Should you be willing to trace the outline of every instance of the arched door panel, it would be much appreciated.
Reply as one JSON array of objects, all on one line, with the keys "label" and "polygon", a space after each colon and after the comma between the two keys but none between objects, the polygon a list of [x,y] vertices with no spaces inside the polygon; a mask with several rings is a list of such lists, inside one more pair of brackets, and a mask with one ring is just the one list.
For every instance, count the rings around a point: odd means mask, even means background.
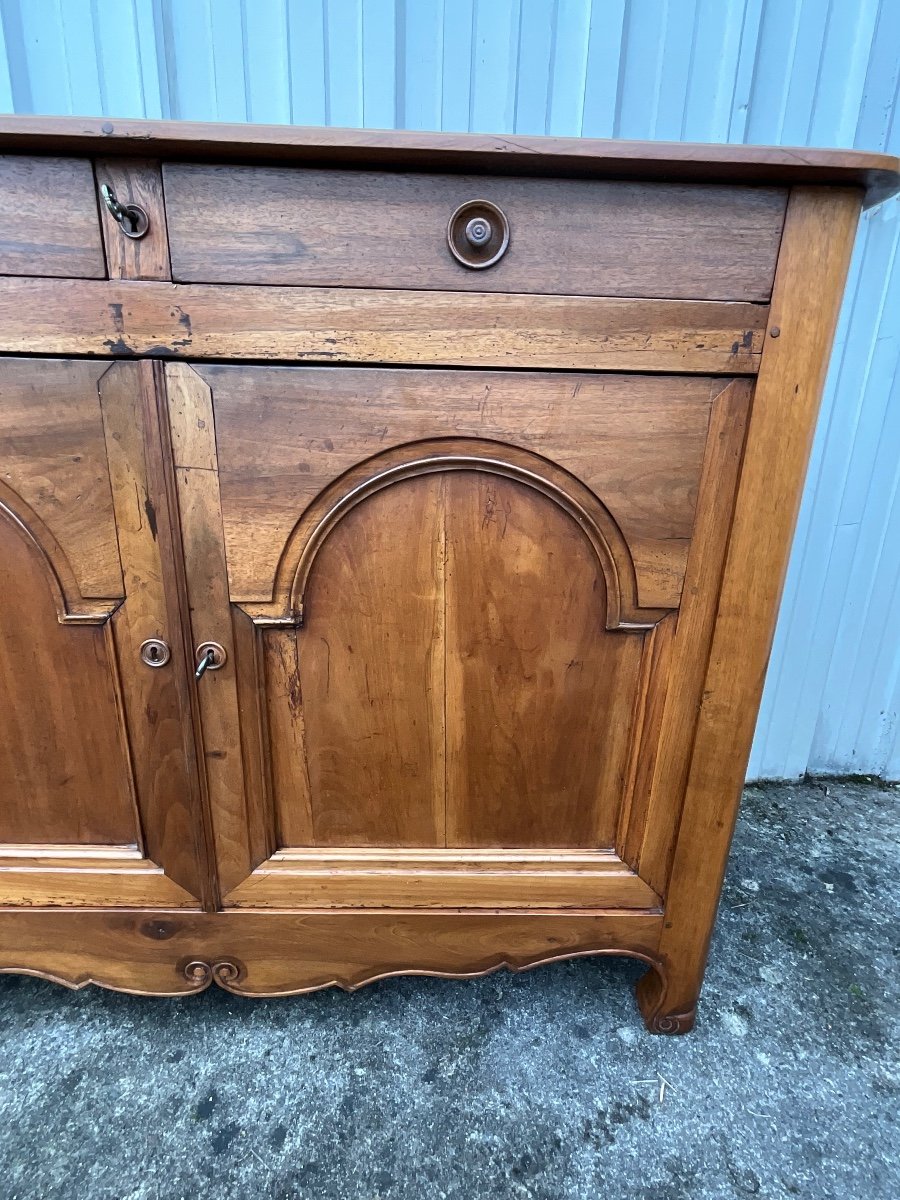
[{"label": "arched door panel", "polygon": [[484,473],[454,473],[445,477],[446,567],[446,845],[464,847],[613,847],[621,800],[643,634],[605,629],[607,602],[605,578],[589,540],[574,519],[543,494],[516,481]]},{"label": "arched door panel", "polygon": [[[206,882],[201,871],[203,829],[191,805],[192,728],[186,699],[188,682],[173,579],[174,545],[167,517],[154,373],[150,364],[7,358],[0,363],[0,821],[0,907],[198,907]],[[141,658],[142,643],[152,637],[171,646],[171,659],[159,668]]]},{"label": "arched door panel", "polygon": [[[669,695],[674,633],[700,501],[707,455],[718,454],[737,464],[748,392],[713,380],[489,372],[168,365],[166,375],[194,642],[221,640],[228,660],[197,687],[220,883],[226,906],[289,908],[351,907],[655,908],[660,896],[639,868],[646,844],[678,815],[652,775],[656,749],[681,723],[688,732],[694,700]],[[726,475],[720,502],[729,504],[733,478]],[[702,511],[713,512],[718,497],[709,491]],[[682,741],[665,751],[675,762]],[[689,587],[698,595],[696,562]]]},{"label": "arched door panel", "polygon": [[0,596],[2,600],[2,636],[0,640],[0,695],[4,696],[0,760],[0,844],[93,844],[126,845],[136,843],[136,815],[131,791],[127,744],[121,735],[119,706],[110,659],[114,649],[106,625],[61,624],[44,556],[5,511],[0,508]]},{"label": "arched door panel", "polygon": [[[279,634],[270,653],[289,656],[293,696],[272,698],[269,706],[275,767],[279,844],[290,846],[432,846],[444,844],[445,810],[444,730],[445,610],[443,547],[444,479],[431,474],[387,489],[352,510],[331,533],[312,570],[307,591],[307,619],[303,627]],[[281,668],[273,663],[275,679]]]},{"label": "arched door panel", "polygon": [[280,845],[292,846],[500,847],[612,846],[624,775],[633,704],[642,636],[604,629],[607,606],[605,579],[590,542],[580,526],[551,499],[518,481],[484,472],[454,470],[406,479],[369,497],[346,515],[323,542],[305,588],[303,628],[267,637],[267,660],[276,679],[288,671],[291,683],[269,702]]}]

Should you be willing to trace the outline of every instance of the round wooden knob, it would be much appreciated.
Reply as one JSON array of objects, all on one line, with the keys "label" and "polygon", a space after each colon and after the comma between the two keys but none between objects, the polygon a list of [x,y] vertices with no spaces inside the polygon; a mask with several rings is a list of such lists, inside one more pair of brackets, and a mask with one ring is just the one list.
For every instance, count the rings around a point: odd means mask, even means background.
[{"label": "round wooden knob", "polygon": [[468,242],[474,247],[479,248],[484,245],[490,240],[492,232],[490,223],[481,217],[477,217],[470,220],[465,227],[465,235]]},{"label": "round wooden knob", "polygon": [[483,269],[494,265],[506,253],[510,238],[510,226],[507,218],[500,208],[491,202],[479,199],[470,201],[457,208],[450,218],[447,231],[448,246],[454,257],[464,266],[474,269]]}]

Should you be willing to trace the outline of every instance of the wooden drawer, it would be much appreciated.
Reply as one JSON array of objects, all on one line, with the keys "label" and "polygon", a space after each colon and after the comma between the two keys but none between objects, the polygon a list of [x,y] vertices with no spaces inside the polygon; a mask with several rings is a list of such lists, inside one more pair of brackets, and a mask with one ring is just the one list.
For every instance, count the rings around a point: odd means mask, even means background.
[{"label": "wooden drawer", "polygon": [[[662,184],[268,167],[167,164],[164,173],[173,278],[180,281],[318,285],[756,301],[769,299],[786,204],[786,190],[778,188]],[[458,262],[448,246],[448,224],[457,208],[476,199],[495,205],[509,221],[508,247],[497,262],[483,270]]]},{"label": "wooden drawer", "polygon": [[103,278],[106,273],[92,168],[87,159],[9,155],[0,156],[0,274],[60,277]]}]

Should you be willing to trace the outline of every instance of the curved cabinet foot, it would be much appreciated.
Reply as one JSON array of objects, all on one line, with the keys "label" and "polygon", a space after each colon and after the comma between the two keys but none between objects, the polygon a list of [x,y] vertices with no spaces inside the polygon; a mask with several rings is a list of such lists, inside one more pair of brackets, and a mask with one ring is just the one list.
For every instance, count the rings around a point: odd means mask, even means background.
[{"label": "curved cabinet foot", "polygon": [[667,980],[661,968],[651,967],[638,981],[636,988],[637,1003],[647,1029],[652,1033],[663,1034],[686,1034],[694,1027],[696,1012],[696,998],[690,1006],[686,1006],[682,1003],[676,1004],[668,993]]}]

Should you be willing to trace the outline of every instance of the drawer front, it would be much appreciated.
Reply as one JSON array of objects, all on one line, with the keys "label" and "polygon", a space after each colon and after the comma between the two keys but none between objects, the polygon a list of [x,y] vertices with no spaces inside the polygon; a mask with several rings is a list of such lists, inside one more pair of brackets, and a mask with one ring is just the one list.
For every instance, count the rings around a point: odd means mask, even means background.
[{"label": "drawer front", "polygon": [[[784,189],[448,175],[400,174],[294,168],[167,164],[164,171],[173,278],[182,281],[345,286],[760,301],[770,296],[786,201]],[[477,220],[486,216],[493,228],[487,249],[479,245]],[[475,200],[488,203],[461,213],[454,227],[454,255],[447,229],[455,212]],[[499,253],[493,265],[472,267],[465,260],[483,263]]]},{"label": "drawer front", "polygon": [[0,274],[57,277],[104,278],[106,273],[92,168],[89,161],[82,159],[0,155]]}]

